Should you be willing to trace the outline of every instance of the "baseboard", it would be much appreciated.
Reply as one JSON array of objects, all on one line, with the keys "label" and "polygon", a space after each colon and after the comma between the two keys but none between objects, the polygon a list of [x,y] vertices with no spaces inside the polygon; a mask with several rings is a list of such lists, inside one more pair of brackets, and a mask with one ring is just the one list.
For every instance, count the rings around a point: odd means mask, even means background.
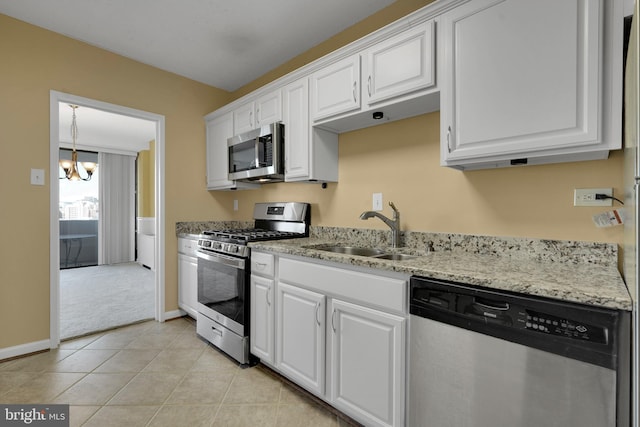
[{"label": "baseboard", "polygon": [[179,310],[168,311],[170,312],[165,312],[164,315],[165,320],[169,320],[181,317],[183,317],[185,314],[182,310],[178,309]]},{"label": "baseboard", "polygon": [[0,349],[0,361],[11,358],[50,349],[50,339],[43,340]]}]

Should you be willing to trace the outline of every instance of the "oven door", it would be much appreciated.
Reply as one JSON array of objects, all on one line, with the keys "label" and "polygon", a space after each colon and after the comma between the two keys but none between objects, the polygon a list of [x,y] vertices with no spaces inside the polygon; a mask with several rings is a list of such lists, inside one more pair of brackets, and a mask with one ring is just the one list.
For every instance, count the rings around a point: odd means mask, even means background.
[{"label": "oven door", "polygon": [[246,260],[216,253],[198,250],[197,255],[198,261],[197,288],[198,309],[200,313],[221,324],[242,337],[246,336],[245,327],[246,289],[248,282],[248,274],[245,268]]}]

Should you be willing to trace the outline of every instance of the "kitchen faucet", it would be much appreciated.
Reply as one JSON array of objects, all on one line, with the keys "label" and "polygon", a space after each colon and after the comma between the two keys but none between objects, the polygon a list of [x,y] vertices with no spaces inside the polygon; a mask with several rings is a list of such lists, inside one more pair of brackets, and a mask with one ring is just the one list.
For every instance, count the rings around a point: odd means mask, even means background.
[{"label": "kitchen faucet", "polygon": [[389,202],[389,206],[393,209],[394,212],[393,219],[389,219],[389,218],[375,211],[365,211],[360,215],[360,219],[365,220],[373,217],[377,217],[383,221],[387,225],[391,228],[392,236],[392,247],[396,248],[400,246],[400,216],[399,212],[393,203],[394,202]]}]

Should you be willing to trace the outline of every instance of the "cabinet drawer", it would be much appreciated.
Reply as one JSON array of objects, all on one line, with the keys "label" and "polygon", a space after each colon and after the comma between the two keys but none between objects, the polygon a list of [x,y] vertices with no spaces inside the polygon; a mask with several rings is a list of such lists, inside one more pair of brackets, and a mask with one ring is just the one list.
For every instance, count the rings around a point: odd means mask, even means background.
[{"label": "cabinet drawer", "polygon": [[407,280],[387,277],[334,267],[299,261],[280,257],[279,262],[279,280],[293,284],[297,284],[309,289],[314,290],[332,297],[339,297],[351,301],[400,313],[406,313],[406,304]]},{"label": "cabinet drawer", "polygon": [[235,334],[213,320],[197,312],[196,330],[199,335],[218,347],[224,347],[226,352],[232,357],[238,360],[245,360],[248,350],[248,339]]},{"label": "cabinet drawer", "polygon": [[197,244],[197,240],[186,238],[178,238],[178,252],[192,257],[196,257]]},{"label": "cabinet drawer", "polygon": [[259,252],[251,252],[251,273],[260,275],[268,277],[273,277],[275,268],[274,265],[274,257],[272,254],[268,254]]}]

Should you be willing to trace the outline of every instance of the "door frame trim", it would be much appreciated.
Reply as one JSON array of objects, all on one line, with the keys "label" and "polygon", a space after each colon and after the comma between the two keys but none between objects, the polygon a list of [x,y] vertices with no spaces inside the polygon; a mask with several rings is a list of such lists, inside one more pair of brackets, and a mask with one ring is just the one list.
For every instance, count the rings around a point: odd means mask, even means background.
[{"label": "door frame trim", "polygon": [[59,151],[59,103],[69,103],[101,110],[108,112],[146,120],[154,121],[156,126],[155,159],[155,242],[154,252],[155,258],[155,294],[154,298],[155,320],[163,323],[165,319],[165,269],[164,265],[165,253],[165,182],[164,178],[165,158],[165,116],[157,114],[61,92],[50,90],[50,97],[50,188],[50,339],[50,348],[57,348],[60,342],[60,295],[59,264],[60,260],[59,245],[59,228],[58,221],[59,191],[58,180],[59,168],[58,163]]}]

